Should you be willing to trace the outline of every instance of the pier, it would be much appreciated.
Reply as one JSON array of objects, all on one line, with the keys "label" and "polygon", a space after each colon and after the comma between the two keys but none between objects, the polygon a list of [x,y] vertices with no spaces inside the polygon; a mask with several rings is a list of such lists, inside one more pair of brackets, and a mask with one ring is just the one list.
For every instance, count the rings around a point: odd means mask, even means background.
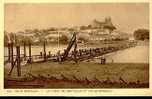
[{"label": "pier", "polygon": [[[115,46],[99,47],[93,48],[77,49],[78,48],[76,32],[74,32],[72,37],[66,49],[65,49],[61,54],[60,49],[57,54],[51,54],[51,48],[50,50],[47,54],[46,51],[46,41],[44,41],[43,46],[43,53],[41,50],[39,55],[32,55],[32,47],[31,43],[25,44],[25,42],[23,47],[24,49],[24,54],[20,54],[20,45],[17,45],[16,48],[16,55],[14,55],[13,50],[13,43],[9,43],[8,46],[8,56],[3,56],[8,59],[6,60],[5,60],[4,64],[11,63],[11,69],[9,73],[10,76],[13,69],[15,65],[16,67],[17,65],[18,75],[19,77],[21,74],[20,70],[21,68],[21,63],[24,62],[26,64],[28,64],[50,61],[62,63],[66,61],[74,61],[76,63],[86,60],[93,59],[93,58],[101,56],[101,60],[101,64],[105,64],[106,63],[106,59],[104,58],[102,58],[103,55],[114,52],[125,49],[136,46],[137,43],[136,42],[126,41],[126,44],[123,44]],[[26,50],[26,46],[28,46],[29,51],[27,56]],[[73,46],[74,48],[75,49],[71,50]]]}]

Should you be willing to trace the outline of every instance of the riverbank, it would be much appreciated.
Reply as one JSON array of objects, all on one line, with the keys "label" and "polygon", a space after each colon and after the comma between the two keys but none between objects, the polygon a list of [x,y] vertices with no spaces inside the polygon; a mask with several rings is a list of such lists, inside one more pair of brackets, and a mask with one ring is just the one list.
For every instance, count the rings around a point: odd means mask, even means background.
[{"label": "riverbank", "polygon": [[[72,62],[66,62],[62,64],[60,64],[56,62],[46,62],[44,63],[36,63],[27,65],[22,67],[22,77],[17,78],[16,68],[14,68],[14,71],[10,78],[7,74],[9,70],[8,68],[5,68],[5,88],[24,88],[25,86],[28,88],[78,88],[129,88],[142,88],[146,88],[148,87],[149,79],[149,64],[129,63],[122,63],[104,64],[106,65],[96,63],[84,62],[80,62],[82,63],[75,64]],[[12,83],[13,78],[17,80]],[[122,79],[126,82],[122,82],[121,80]],[[54,79],[50,78],[54,77]],[[40,84],[40,86],[37,85]],[[31,85],[34,84],[33,86]]]},{"label": "riverbank", "polygon": [[[138,45],[138,46],[126,49],[119,51],[115,54],[109,55],[115,59],[118,59],[124,62],[120,62],[120,63],[114,60],[113,62],[108,62],[105,64],[99,64],[101,63],[90,59],[90,60],[78,62],[76,65],[74,61],[70,61],[61,63],[49,61],[45,62],[37,63],[27,64],[21,67],[21,72],[22,76],[21,77],[17,77],[17,71],[16,66],[14,69],[11,76],[8,76],[8,72],[9,72],[11,67],[5,66],[5,75],[4,73],[5,79],[5,88],[148,88],[149,86],[149,60],[148,62],[144,62],[140,60],[139,62],[133,62],[133,57],[137,60],[141,58],[142,56],[142,58],[147,60],[147,57],[144,52],[149,53],[147,50],[150,47],[142,43],[142,45]],[[125,61],[123,60],[128,60],[131,59],[131,61]],[[146,50],[142,49],[146,47]],[[107,46],[109,45],[105,45],[103,46]],[[121,58],[124,57],[126,58]]]}]

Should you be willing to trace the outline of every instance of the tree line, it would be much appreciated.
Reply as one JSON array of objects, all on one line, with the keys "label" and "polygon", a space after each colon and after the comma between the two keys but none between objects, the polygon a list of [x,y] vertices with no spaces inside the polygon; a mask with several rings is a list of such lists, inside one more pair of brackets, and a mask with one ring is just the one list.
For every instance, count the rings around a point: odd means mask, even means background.
[{"label": "tree line", "polygon": [[149,39],[149,30],[147,29],[138,29],[134,31],[134,36],[135,40],[144,40]]}]

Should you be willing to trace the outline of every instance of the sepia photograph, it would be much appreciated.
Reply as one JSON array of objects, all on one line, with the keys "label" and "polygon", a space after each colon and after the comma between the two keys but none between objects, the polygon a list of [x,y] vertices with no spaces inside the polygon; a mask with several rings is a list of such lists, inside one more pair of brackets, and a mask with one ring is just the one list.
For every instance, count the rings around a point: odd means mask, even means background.
[{"label": "sepia photograph", "polygon": [[121,3],[117,2],[109,3],[89,3],[84,3],[5,3],[4,6],[4,73],[4,89],[104,89],[130,89],[149,88],[149,74],[149,35],[150,29],[149,10],[149,3]]}]

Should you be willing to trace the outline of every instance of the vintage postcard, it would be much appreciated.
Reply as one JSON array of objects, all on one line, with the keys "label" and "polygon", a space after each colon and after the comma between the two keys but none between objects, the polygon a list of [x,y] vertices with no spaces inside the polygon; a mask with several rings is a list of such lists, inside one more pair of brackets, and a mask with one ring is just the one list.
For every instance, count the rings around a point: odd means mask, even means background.
[{"label": "vintage postcard", "polygon": [[1,59],[1,88],[0,94],[7,96],[20,96],[24,95],[29,96],[38,95],[47,96],[93,96],[116,95],[141,95],[148,96],[152,95],[151,85],[150,60],[150,49],[151,16],[151,10],[152,2],[149,0],[127,0],[123,1],[103,0],[92,1],[86,0],[82,2],[74,0],[70,1],[62,0],[64,1],[46,0],[22,0],[3,0],[1,3],[2,12],[1,19],[2,20],[1,27],[1,54],[2,58]]}]

